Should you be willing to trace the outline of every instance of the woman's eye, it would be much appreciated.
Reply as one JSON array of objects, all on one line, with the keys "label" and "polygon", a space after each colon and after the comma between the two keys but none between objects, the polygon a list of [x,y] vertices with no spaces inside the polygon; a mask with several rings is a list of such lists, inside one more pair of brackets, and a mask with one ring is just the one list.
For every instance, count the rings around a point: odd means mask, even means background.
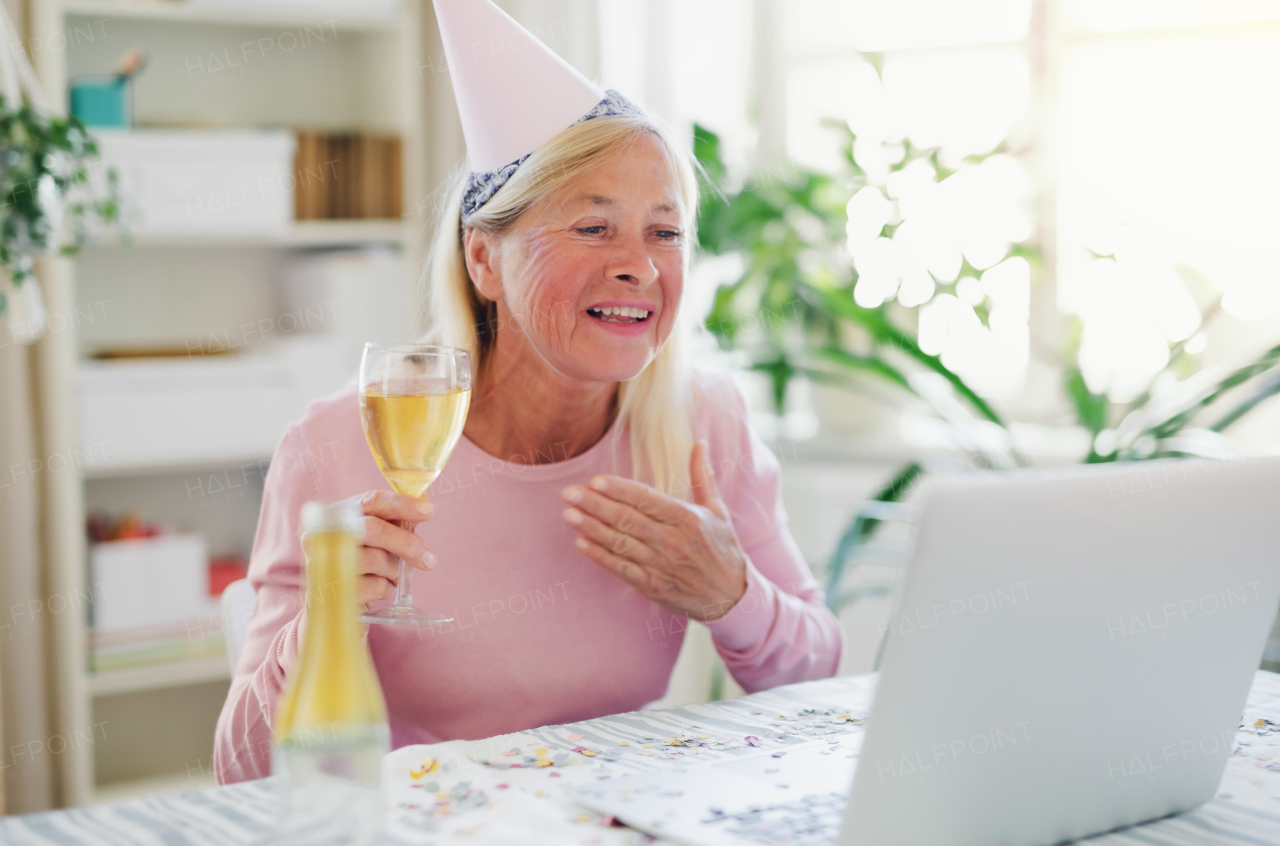
[{"label": "woman's eye", "polygon": [[602,225],[598,225],[594,226],[591,226],[579,228],[577,231],[583,234],[592,235],[597,235],[603,233],[606,227]]},{"label": "woman's eye", "polygon": [[658,230],[654,234],[661,239],[666,240],[679,240],[681,233],[677,230]]}]

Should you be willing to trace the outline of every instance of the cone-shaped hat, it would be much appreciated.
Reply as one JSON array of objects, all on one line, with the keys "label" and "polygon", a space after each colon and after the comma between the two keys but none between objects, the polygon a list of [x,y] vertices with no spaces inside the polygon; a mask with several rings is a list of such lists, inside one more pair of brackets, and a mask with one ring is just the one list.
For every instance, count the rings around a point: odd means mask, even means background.
[{"label": "cone-shaped hat", "polygon": [[461,120],[474,190],[480,180],[479,194],[469,189],[470,202],[464,197],[464,212],[473,211],[494,194],[520,161],[556,135],[583,119],[602,115],[640,112],[616,92],[605,93],[489,0],[433,0]]},{"label": "cone-shaped hat", "polygon": [[467,145],[469,166],[472,171],[492,171],[517,160],[576,122],[605,97],[605,93],[537,39],[490,0],[435,0],[434,3]]}]

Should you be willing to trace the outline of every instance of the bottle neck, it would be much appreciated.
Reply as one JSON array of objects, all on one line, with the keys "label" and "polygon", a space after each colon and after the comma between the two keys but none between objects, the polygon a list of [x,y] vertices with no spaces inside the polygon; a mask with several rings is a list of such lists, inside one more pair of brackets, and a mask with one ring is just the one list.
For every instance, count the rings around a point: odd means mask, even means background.
[{"label": "bottle neck", "polygon": [[341,531],[325,531],[309,534],[304,539],[307,563],[305,585],[307,618],[306,641],[302,645],[303,655],[319,650],[325,651],[357,644],[362,636],[358,600],[356,577],[360,544],[352,533]]}]

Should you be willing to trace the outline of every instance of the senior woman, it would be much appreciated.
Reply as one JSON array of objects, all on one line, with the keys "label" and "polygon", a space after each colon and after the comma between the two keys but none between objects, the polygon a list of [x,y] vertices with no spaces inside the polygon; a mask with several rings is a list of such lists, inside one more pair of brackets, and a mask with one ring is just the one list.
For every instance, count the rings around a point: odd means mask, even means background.
[{"label": "senior woman", "polygon": [[383,607],[393,594],[397,555],[425,572],[414,595],[420,607],[455,618],[451,625],[432,627],[370,626],[367,637],[387,702],[393,747],[498,734],[636,709],[664,696],[690,618],[705,622],[732,675],[748,691],[833,674],[841,654],[838,626],[787,529],[778,491],[779,463],[748,427],[748,410],[730,379],[689,371],[679,349],[678,317],[692,243],[697,184],[686,148],[613,91],[597,111],[540,145],[496,190],[464,172],[454,183],[427,269],[434,323],[428,339],[472,349],[475,366],[472,404],[462,438],[426,502],[390,492],[364,442],[354,386],[312,404],[279,444],[267,478],[250,569],[258,603],[217,733],[214,768],[223,783],[269,775],[273,711],[307,625],[299,596],[303,559],[297,534],[304,501],[356,499],[366,515],[359,598],[369,607]]}]

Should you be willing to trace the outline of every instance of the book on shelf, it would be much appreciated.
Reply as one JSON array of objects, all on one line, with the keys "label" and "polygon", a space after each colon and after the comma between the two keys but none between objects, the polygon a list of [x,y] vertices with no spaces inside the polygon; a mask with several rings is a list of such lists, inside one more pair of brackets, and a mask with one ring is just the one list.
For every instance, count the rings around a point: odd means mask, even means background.
[{"label": "book on shelf", "polygon": [[295,167],[295,219],[300,220],[339,219],[396,219],[402,215],[402,143],[398,136],[363,133],[335,133],[298,131]]},{"label": "book on shelf", "polygon": [[205,658],[225,656],[225,638],[219,616],[212,615],[183,622],[94,632],[90,636],[89,669],[93,674]]}]

